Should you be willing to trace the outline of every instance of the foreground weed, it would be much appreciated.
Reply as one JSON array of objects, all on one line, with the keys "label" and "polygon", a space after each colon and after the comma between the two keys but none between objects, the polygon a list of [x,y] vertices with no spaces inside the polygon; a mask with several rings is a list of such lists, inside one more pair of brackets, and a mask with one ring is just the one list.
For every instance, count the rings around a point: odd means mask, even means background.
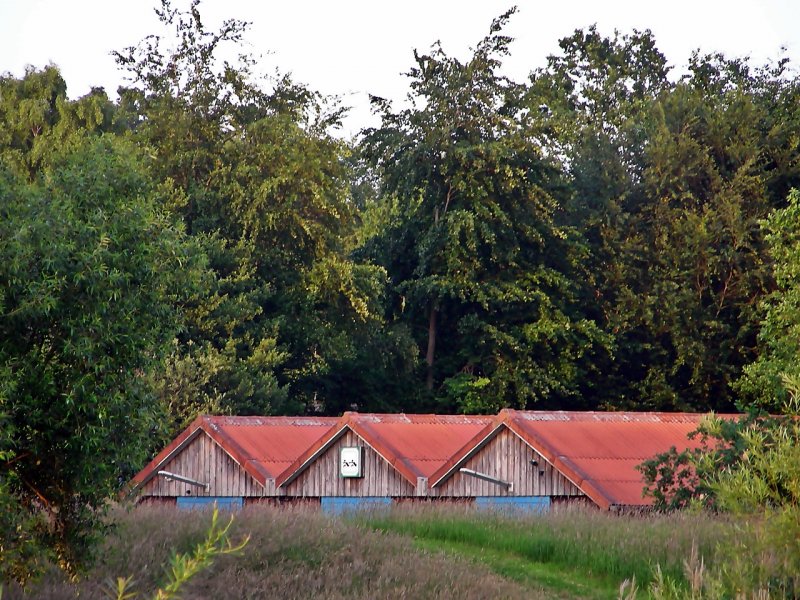
[{"label": "foreground weed", "polygon": [[[233,516],[224,527],[220,526],[218,520],[218,511],[215,506],[213,513],[211,525],[204,540],[195,546],[194,550],[190,553],[181,553],[173,552],[170,558],[167,584],[157,590],[154,596],[154,600],[173,600],[177,598],[180,590],[187,582],[199,573],[209,567],[217,556],[238,554],[247,544],[250,536],[245,537],[242,542],[234,546],[230,540],[228,534],[233,521]],[[109,598],[116,600],[131,600],[137,597],[137,593],[131,590],[135,581],[130,577],[119,577],[114,581],[108,583],[106,589]]]},{"label": "foreground weed", "polygon": [[620,584],[618,592],[618,600],[636,600],[638,596],[638,588],[635,577],[635,576],[630,579],[626,579]]}]

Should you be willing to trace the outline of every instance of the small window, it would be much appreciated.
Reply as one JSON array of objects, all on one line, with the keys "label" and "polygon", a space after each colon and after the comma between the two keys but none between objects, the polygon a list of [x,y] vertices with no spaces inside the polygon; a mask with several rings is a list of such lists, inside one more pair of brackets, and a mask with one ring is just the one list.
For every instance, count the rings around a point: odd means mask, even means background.
[{"label": "small window", "polygon": [[362,463],[363,465],[363,447],[359,446],[353,446],[351,447],[342,447],[340,450],[340,477],[347,478],[359,478],[363,476]]}]

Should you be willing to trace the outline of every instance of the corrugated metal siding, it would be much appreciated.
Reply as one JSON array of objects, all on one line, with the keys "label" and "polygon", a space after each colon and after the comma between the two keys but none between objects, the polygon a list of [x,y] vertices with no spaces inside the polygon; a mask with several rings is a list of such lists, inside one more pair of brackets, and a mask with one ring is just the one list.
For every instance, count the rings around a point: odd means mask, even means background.
[{"label": "corrugated metal siding", "polygon": [[269,496],[265,497],[256,497],[244,498],[244,508],[251,507],[289,508],[302,510],[311,509],[318,509],[320,506],[320,498],[315,498],[307,497],[303,498],[276,496]]},{"label": "corrugated metal siding", "polygon": [[[467,460],[463,467],[476,471],[513,484],[513,490],[509,492],[505,487],[485,481],[463,473],[457,472],[440,486],[431,489],[431,495],[440,496],[563,496],[582,495],[581,491],[514,433],[504,428],[474,456]],[[532,459],[538,462],[537,467],[531,464]]]},{"label": "corrugated metal siding", "polygon": [[177,456],[160,468],[210,485],[208,490],[176,481],[167,481],[163,476],[157,476],[150,480],[142,489],[141,496],[187,496],[186,491],[190,490],[192,496],[263,496],[266,490],[248,474],[217,444],[207,434],[202,433],[194,440]]},{"label": "corrugated metal siding", "polygon": [[[361,438],[349,429],[337,442],[333,444],[308,467],[300,476],[285,487],[282,494],[288,496],[309,496],[313,497],[340,496],[366,497],[371,496],[414,496],[414,487],[405,479]],[[364,478],[340,478],[339,473],[339,451],[342,446],[365,446],[363,470]]]},{"label": "corrugated metal siding", "polygon": [[321,508],[323,512],[333,515],[339,515],[357,511],[371,511],[384,509],[388,509],[392,504],[392,499],[384,496],[376,497],[321,497]]}]

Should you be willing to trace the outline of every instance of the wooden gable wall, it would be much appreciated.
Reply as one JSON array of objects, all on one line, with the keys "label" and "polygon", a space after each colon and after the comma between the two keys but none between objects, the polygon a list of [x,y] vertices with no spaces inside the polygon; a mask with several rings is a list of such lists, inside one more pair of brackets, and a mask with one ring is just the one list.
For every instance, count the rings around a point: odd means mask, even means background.
[{"label": "wooden gable wall", "polygon": [[175,496],[234,496],[253,497],[266,495],[264,487],[254,479],[206,433],[202,432],[192,442],[170,461],[159,468],[209,485],[208,492],[200,487],[177,481],[167,481],[165,477],[157,475],[147,482],[140,493],[140,497]]},{"label": "wooden gable wall", "polygon": [[[283,488],[282,495],[297,497],[316,497],[339,496],[364,497],[385,496],[415,496],[415,488],[392,467],[389,463],[370,447],[355,433],[348,429],[337,441],[307,467],[299,477]],[[363,478],[343,478],[339,476],[339,453],[341,448],[349,446],[364,446]]]},{"label": "wooden gable wall", "polygon": [[[503,486],[488,482],[457,471],[446,482],[429,490],[430,496],[449,497],[501,496],[583,496],[582,492],[572,483],[518,436],[504,426],[497,435],[465,463],[462,467],[485,474],[500,480],[513,483],[513,488],[510,492]],[[535,466],[530,462],[535,461],[539,464]]]}]

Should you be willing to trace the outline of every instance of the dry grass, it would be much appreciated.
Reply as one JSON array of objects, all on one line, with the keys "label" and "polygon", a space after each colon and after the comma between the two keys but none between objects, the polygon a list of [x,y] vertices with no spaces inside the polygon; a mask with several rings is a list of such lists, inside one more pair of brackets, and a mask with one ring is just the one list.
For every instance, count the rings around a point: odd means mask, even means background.
[{"label": "dry grass", "polygon": [[[183,597],[195,599],[300,598],[536,598],[536,593],[470,562],[436,553],[428,553],[414,548],[411,541],[398,535],[363,529],[344,521],[307,511],[281,511],[252,509],[237,513],[231,532],[233,542],[249,534],[252,538],[240,556],[222,556],[212,567],[192,580],[184,590]],[[209,513],[185,513],[163,508],[141,508],[128,513],[118,511],[116,528],[106,541],[102,559],[81,582],[70,584],[56,570],[51,571],[24,596],[19,590],[7,589],[4,598],[64,599],[69,598],[105,598],[104,584],[120,575],[132,575],[143,598],[147,598],[164,578],[164,568],[172,551],[187,551],[203,538],[210,520]]]}]

